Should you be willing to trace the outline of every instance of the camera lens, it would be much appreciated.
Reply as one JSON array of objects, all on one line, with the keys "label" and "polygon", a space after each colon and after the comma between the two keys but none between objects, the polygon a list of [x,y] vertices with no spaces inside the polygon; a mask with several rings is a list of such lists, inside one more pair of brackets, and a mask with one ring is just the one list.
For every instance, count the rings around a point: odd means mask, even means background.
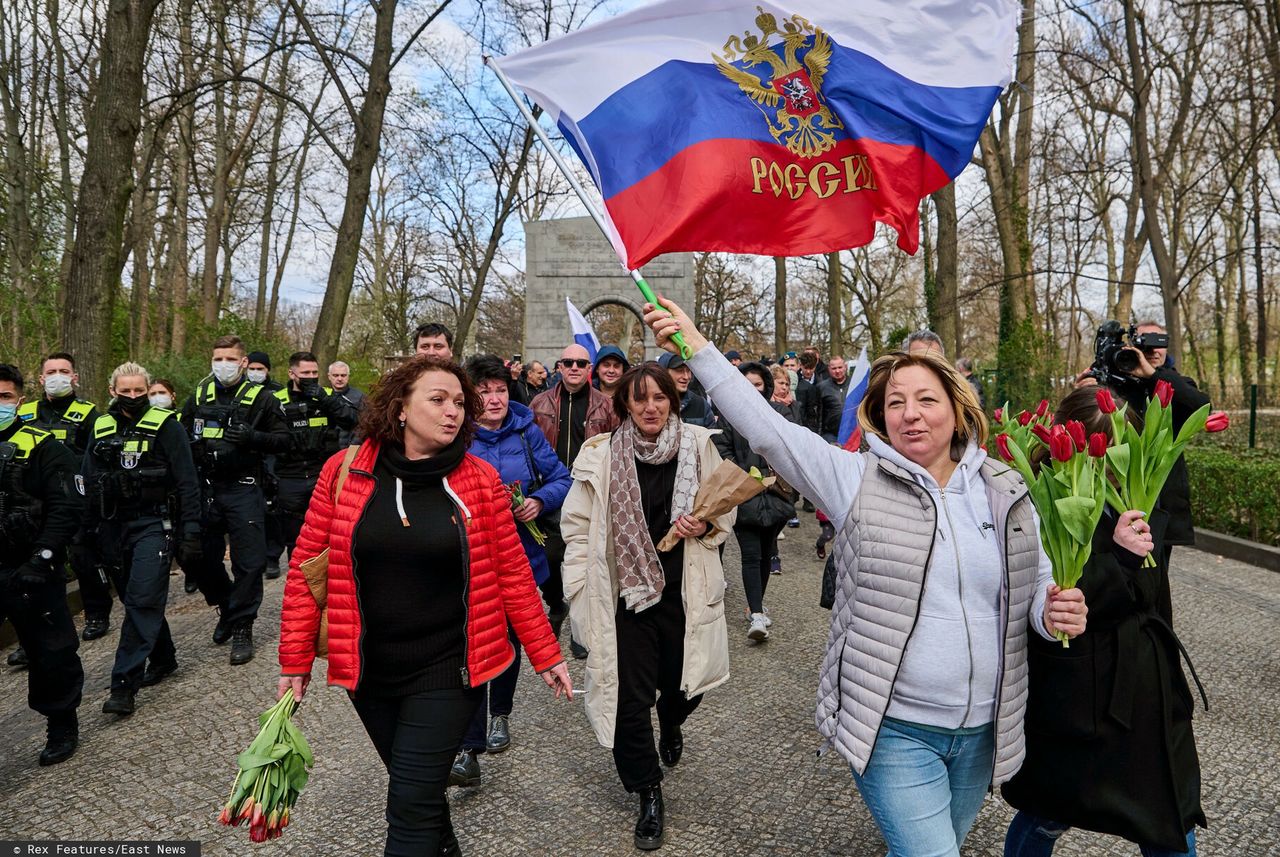
[{"label": "camera lens", "polygon": [[1139,356],[1135,352],[1121,349],[1115,352],[1113,359],[1116,369],[1121,372],[1128,373],[1132,373],[1139,367],[1140,363]]}]

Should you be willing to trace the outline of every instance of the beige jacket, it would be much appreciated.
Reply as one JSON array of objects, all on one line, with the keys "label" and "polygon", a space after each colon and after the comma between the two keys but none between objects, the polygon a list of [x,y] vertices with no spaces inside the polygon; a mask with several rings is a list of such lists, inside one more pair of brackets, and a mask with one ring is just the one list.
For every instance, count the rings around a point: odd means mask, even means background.
[{"label": "beige jacket", "polygon": [[[585,711],[601,745],[612,748],[619,695],[618,665],[615,615],[620,592],[608,513],[610,434],[594,436],[585,443],[572,469],[574,482],[561,512],[561,529],[566,546],[562,575],[574,637],[590,651],[586,662]],[[729,677],[727,633],[723,601],[726,586],[718,548],[732,530],[736,511],[714,521],[704,537],[685,540],[683,602],[687,617],[681,687],[690,698],[724,683]],[[715,431],[685,424],[684,429],[695,432],[700,451],[701,478],[706,479],[722,461],[712,441]]]}]

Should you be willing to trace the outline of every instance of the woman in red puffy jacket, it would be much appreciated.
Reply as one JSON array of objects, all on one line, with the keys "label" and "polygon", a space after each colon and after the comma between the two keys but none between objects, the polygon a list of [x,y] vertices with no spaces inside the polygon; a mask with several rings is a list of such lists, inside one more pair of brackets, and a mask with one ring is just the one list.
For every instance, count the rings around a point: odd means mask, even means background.
[{"label": "woman in red puffy jacket", "polygon": [[332,456],[321,473],[291,560],[282,613],[279,695],[291,687],[299,700],[308,688],[322,616],[299,566],[328,547],[327,607],[328,683],[346,689],[389,774],[385,856],[460,855],[445,796],[450,767],[487,682],[508,668],[515,655],[506,631],[509,620],[533,667],[557,694],[572,695],[571,681],[541,604],[500,477],[490,465],[467,453],[480,401],[465,373],[454,363],[424,356],[414,358],[385,376],[368,400],[361,422],[362,441],[340,492],[334,496],[345,452]]}]

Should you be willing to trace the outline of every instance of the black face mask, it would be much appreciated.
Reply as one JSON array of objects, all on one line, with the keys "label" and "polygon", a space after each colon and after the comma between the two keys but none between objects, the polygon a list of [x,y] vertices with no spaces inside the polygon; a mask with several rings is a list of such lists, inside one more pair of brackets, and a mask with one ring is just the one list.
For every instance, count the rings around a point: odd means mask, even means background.
[{"label": "black face mask", "polygon": [[318,379],[310,378],[298,379],[299,390],[306,395],[314,397],[320,392],[320,383]]},{"label": "black face mask", "polygon": [[132,414],[136,414],[149,407],[149,398],[146,393],[136,396],[117,396],[115,401],[122,411]]}]

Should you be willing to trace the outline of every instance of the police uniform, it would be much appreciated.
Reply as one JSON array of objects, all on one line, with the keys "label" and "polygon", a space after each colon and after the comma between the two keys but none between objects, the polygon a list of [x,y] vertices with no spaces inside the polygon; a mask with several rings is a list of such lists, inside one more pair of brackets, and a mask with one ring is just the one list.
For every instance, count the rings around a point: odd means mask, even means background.
[{"label": "police uniform", "polygon": [[180,538],[193,541],[200,538],[201,499],[199,481],[185,432],[175,411],[147,406],[135,417],[115,404],[94,422],[94,438],[84,460],[83,471],[89,500],[86,521],[101,532],[102,554],[108,565],[119,571],[115,576],[126,609],[111,679],[112,692],[135,693],[142,684],[148,657],[151,662],[150,676],[164,677],[176,664],[176,652],[165,616],[171,553],[178,546],[171,541],[171,526]]},{"label": "police uniform", "polygon": [[357,412],[350,402],[327,387],[320,387],[317,382],[314,394],[310,395],[292,387],[281,389],[273,394],[280,404],[291,439],[289,451],[275,455],[274,469],[277,482],[277,492],[274,509],[284,546],[291,555],[317,480],[324,463],[339,449],[339,432],[353,430],[357,421]]},{"label": "police uniform", "polygon": [[[79,464],[92,438],[93,425],[99,413],[94,404],[72,395],[51,399],[43,395],[39,400],[24,403],[18,410],[18,418],[28,425],[45,430],[72,452],[75,462]],[[94,553],[92,546],[82,527],[67,548],[67,561],[78,581],[86,626],[93,625],[85,639],[104,636],[112,607],[111,590]]]},{"label": "police uniform", "polygon": [[[224,387],[210,377],[202,380],[183,408],[182,421],[192,440],[195,464],[204,484],[203,557],[198,578],[205,601],[220,608],[221,615],[214,642],[224,643],[236,628],[251,628],[262,600],[264,571],[267,559],[265,537],[264,456],[287,450],[290,438],[278,403],[264,387],[243,379],[231,387]],[[226,537],[230,542],[232,578],[228,579],[222,560]]]},{"label": "police uniform", "polygon": [[61,567],[68,546],[80,525],[84,502],[76,487],[77,462],[69,450],[55,440],[53,434],[16,420],[0,432],[0,620],[10,619],[29,660],[28,705],[48,719],[48,744],[41,755],[41,764],[53,764],[70,756],[78,740],[77,708],[81,700],[84,674],[78,652],[79,641],[68,607]]},{"label": "police uniform", "polygon": [[[267,557],[266,576],[272,578],[279,577],[279,558],[284,551],[285,545],[275,507],[278,490],[278,483],[275,471],[275,455],[265,457],[263,489],[266,506],[265,531],[266,553]],[[268,376],[262,384],[265,393],[275,394],[286,387]]]}]

